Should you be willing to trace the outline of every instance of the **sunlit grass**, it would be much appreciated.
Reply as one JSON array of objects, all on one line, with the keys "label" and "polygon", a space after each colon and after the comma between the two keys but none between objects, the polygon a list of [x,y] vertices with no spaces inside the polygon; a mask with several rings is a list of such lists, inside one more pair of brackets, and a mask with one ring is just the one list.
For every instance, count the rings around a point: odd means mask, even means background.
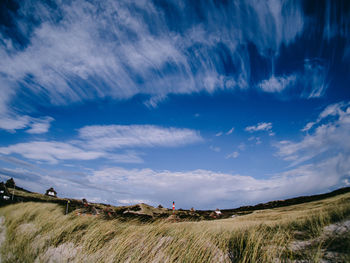
[{"label": "sunlit grass", "polygon": [[[22,203],[5,207],[0,209],[0,214],[6,218],[7,237],[1,248],[3,262],[45,262],[51,259],[66,259],[77,262],[271,262],[277,259],[281,261],[303,257],[317,262],[322,255],[323,242],[306,253],[302,254],[290,250],[290,242],[296,239],[296,233],[302,234],[302,239],[311,239],[320,235],[326,225],[340,221],[350,216],[350,193],[320,201],[285,207],[259,211],[246,215],[228,219],[209,221],[171,223],[161,220],[147,224],[136,220],[125,221],[113,220],[105,220],[99,217],[83,215],[78,216],[73,213],[64,216],[64,208],[56,204],[46,203]],[[326,240],[325,244],[337,245],[332,241]]]}]

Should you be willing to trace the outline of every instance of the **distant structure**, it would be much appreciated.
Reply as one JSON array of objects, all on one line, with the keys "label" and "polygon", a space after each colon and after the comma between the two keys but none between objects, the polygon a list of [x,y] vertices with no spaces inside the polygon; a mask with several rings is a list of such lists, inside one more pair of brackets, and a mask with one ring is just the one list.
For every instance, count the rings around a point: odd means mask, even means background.
[{"label": "distant structure", "polygon": [[222,214],[222,212],[217,208],[215,211],[215,212],[217,216],[221,216]]},{"label": "distant structure", "polygon": [[11,188],[15,188],[15,182],[13,178],[10,178],[10,179],[6,181],[6,187]]},{"label": "distant structure", "polygon": [[2,200],[6,200],[6,201],[10,199],[10,194],[6,186],[2,181],[0,184],[0,199]]},{"label": "distant structure", "polygon": [[222,216],[222,212],[217,208],[215,211],[211,212],[209,216],[214,219],[220,218]]},{"label": "distant structure", "polygon": [[83,197],[82,202],[84,206],[84,207],[88,207],[89,205],[88,201],[86,201],[88,200],[84,198]]},{"label": "distant structure", "polygon": [[53,188],[52,186],[51,188],[50,188],[47,190],[45,195],[47,195],[53,197],[57,197],[57,193]]}]

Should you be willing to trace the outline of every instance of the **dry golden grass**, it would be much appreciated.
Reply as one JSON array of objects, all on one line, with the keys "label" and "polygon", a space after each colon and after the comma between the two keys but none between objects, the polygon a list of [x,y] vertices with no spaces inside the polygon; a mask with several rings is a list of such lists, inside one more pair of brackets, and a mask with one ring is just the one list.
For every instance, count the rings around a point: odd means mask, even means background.
[{"label": "dry golden grass", "polygon": [[45,203],[22,203],[5,207],[0,209],[0,215],[5,217],[6,231],[6,239],[1,248],[2,260],[6,262],[47,262],[51,260],[55,262],[203,262],[279,262],[283,262],[299,258],[305,258],[316,262],[322,257],[323,249],[323,243],[311,247],[307,253],[296,252],[290,249],[290,243],[295,240],[296,234],[307,240],[319,236],[324,226],[348,218],[350,214],[350,193],[319,201],[280,208],[259,211],[246,215],[228,219],[209,221],[169,223],[161,220],[151,223],[143,223],[136,221],[105,220],[98,217],[84,215],[78,216],[73,213],[65,216],[63,208],[55,204]]}]

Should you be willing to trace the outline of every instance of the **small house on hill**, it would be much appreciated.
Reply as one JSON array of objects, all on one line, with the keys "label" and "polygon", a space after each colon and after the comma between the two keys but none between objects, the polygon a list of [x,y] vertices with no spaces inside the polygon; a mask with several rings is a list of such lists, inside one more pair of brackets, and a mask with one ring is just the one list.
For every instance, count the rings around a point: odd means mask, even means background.
[{"label": "small house on hill", "polygon": [[222,212],[217,208],[215,211],[211,212],[209,216],[212,218],[216,219],[221,217],[222,216]]},{"label": "small house on hill", "polygon": [[222,212],[217,208],[215,211],[215,212],[217,216],[221,216],[222,214]]},{"label": "small house on hill", "polygon": [[9,200],[10,198],[10,194],[6,186],[2,181],[0,184],[0,199],[3,200]]},{"label": "small house on hill", "polygon": [[45,195],[47,195],[53,197],[57,197],[57,193],[52,187],[47,190]]}]

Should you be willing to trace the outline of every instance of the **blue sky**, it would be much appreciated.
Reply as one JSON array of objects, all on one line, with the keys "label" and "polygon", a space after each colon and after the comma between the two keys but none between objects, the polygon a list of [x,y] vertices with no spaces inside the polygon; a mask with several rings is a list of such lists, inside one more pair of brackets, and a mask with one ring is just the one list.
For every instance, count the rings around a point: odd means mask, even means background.
[{"label": "blue sky", "polygon": [[229,208],[272,200],[324,192],[350,185],[350,38],[350,4],[346,1],[67,1],[9,1],[0,3],[0,177],[5,180],[12,176],[19,185],[33,191],[43,192],[53,185],[60,196],[88,199],[92,201],[122,205],[143,202],[153,205],[171,206],[173,200],[181,208]]}]

